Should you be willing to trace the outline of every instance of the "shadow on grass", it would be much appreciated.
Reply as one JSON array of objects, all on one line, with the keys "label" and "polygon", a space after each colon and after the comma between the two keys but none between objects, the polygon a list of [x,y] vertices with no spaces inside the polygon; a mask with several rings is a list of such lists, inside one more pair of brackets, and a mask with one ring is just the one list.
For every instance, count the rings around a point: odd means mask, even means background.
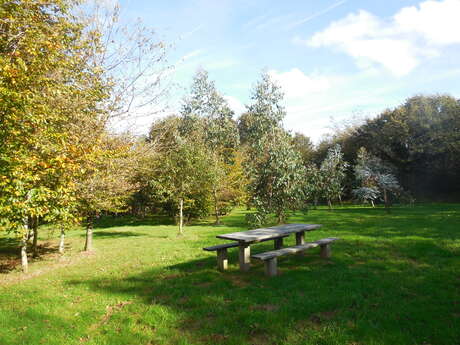
[{"label": "shadow on grass", "polygon": [[[98,231],[97,230],[93,232],[94,239],[95,238],[102,238],[100,239],[109,238],[116,238],[133,237],[146,236],[146,234],[133,232],[134,231],[104,231],[106,230]],[[87,235],[85,234],[81,234],[80,237],[84,237]]]},{"label": "shadow on grass", "polygon": [[133,216],[125,215],[119,216],[103,216],[97,219],[94,224],[95,228],[108,228],[126,226],[148,226],[169,225],[174,225],[174,220],[167,216],[163,215],[158,215],[142,218],[137,218]]},{"label": "shadow on grass", "polygon": [[[14,238],[0,238],[0,273],[7,273],[12,271],[18,268],[21,264],[20,255],[19,257],[20,251],[19,247],[20,243],[19,240]],[[29,259],[32,263],[35,260],[40,260],[45,256],[52,255],[58,253],[58,247],[50,242],[44,241],[40,241],[37,246],[37,254],[38,254],[36,258],[32,258],[31,249],[29,245],[28,252]]]},{"label": "shadow on grass", "polygon": [[443,249],[436,247],[421,260],[400,260],[408,253],[428,248],[416,243],[402,242],[395,245],[393,254],[388,257],[388,248],[379,243],[368,244],[362,249],[354,243],[343,242],[335,247],[336,256],[328,260],[322,260],[314,250],[305,255],[284,257],[279,260],[281,275],[269,279],[263,275],[263,264],[254,264],[250,272],[241,273],[235,267],[236,255],[233,251],[230,256],[232,264],[229,271],[223,273],[217,272],[214,256],[148,271],[120,279],[96,279],[68,282],[72,285],[83,285],[93,290],[109,294],[124,295],[138,299],[148,307],[149,312],[154,313],[156,307],[166,307],[174,312],[178,320],[173,327],[192,339],[198,339],[205,344],[371,344],[453,344],[460,338],[460,331],[455,325],[458,306],[449,303],[455,296],[456,279],[441,262],[436,263],[430,262],[429,256],[453,257]]}]

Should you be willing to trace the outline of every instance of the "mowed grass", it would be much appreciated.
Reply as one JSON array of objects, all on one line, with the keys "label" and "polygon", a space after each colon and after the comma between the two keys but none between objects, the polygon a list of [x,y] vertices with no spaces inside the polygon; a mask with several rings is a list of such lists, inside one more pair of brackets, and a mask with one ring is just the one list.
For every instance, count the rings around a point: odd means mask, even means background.
[{"label": "mowed grass", "polygon": [[[68,253],[62,257],[52,253],[57,244],[57,232],[42,231],[43,258],[32,262],[30,274],[26,276],[16,270],[6,272],[14,263],[5,259],[13,254],[14,243],[6,238],[0,238],[3,272],[0,276],[0,344],[239,344],[355,344],[369,345],[374,344],[400,345],[405,344],[460,345],[460,205],[429,204],[412,207],[395,207],[389,215],[382,208],[349,207],[339,208],[331,212],[321,209],[292,217],[289,222],[322,223],[323,229],[307,233],[307,241],[333,236],[341,238],[332,247],[332,259],[320,260],[318,247],[302,255],[279,258],[278,262],[281,275],[273,278],[265,278],[262,263],[254,262],[250,272],[238,272],[236,249],[230,250],[230,268],[222,274],[216,270],[215,253],[204,252],[201,247],[222,242],[214,237],[218,234],[246,230],[244,211],[238,210],[223,219],[223,225],[217,226],[204,222],[187,227],[184,237],[178,236],[175,225],[161,225],[166,219],[135,220],[124,218],[104,218],[95,230],[95,252],[91,254],[80,253],[84,239],[82,230],[73,230],[68,237]],[[252,246],[254,253],[271,249],[272,243],[267,242]],[[290,238],[286,244],[294,244],[294,238]]]}]

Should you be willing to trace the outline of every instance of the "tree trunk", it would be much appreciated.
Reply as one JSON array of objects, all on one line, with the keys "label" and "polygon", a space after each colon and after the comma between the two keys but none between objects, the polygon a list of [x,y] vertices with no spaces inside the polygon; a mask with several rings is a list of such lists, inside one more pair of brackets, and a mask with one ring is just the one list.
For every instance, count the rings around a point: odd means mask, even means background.
[{"label": "tree trunk", "polygon": [[183,233],[183,200],[181,197],[179,204],[179,234],[182,235]]},{"label": "tree trunk", "polygon": [[340,206],[343,207],[343,203],[342,200],[341,195],[338,196],[339,200]]},{"label": "tree trunk", "polygon": [[92,251],[93,249],[93,222],[94,218],[92,216],[88,216],[87,221],[86,237],[84,251]]},{"label": "tree trunk", "polygon": [[28,271],[28,262],[27,251],[27,247],[29,232],[28,222],[26,218],[24,221],[24,226],[25,230],[21,240],[20,249],[21,259],[22,271],[25,273],[29,272]]},{"label": "tree trunk", "polygon": [[388,214],[389,212],[389,205],[388,194],[386,189],[383,189],[384,194],[384,198],[385,208],[387,212]]},{"label": "tree trunk", "polygon": [[371,204],[374,209],[375,207],[375,205],[373,200],[371,200]]},{"label": "tree trunk", "polygon": [[328,206],[330,211],[332,211],[333,210],[332,203],[330,199],[328,199]]},{"label": "tree trunk", "polygon": [[285,218],[283,214],[284,213],[280,213],[277,215],[277,220],[279,225],[280,224],[284,223],[284,218]]},{"label": "tree trunk", "polygon": [[318,199],[315,197],[314,200],[314,209],[317,210]]},{"label": "tree trunk", "polygon": [[65,231],[63,226],[61,226],[60,240],[59,245],[59,252],[60,254],[64,254],[65,244]]},{"label": "tree trunk", "polygon": [[33,216],[31,221],[33,234],[32,255],[34,258],[38,257],[38,245],[37,247],[38,239],[38,218],[37,216]]},{"label": "tree trunk", "polygon": [[213,191],[214,195],[215,217],[215,224],[218,225],[220,224],[219,213],[218,203],[217,192],[216,188],[215,187]]}]

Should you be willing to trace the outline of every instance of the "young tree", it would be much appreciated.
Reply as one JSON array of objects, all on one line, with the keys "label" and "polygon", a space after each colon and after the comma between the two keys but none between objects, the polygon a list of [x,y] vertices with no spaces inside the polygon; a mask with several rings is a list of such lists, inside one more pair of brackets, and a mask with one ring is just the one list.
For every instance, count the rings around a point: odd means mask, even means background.
[{"label": "young tree", "polygon": [[356,180],[359,182],[360,187],[354,190],[354,194],[365,200],[369,200],[374,207],[374,202],[379,196],[383,196],[385,207],[388,211],[390,204],[389,193],[397,194],[401,190],[400,186],[395,176],[392,172],[393,169],[378,158],[369,154],[364,147],[361,147],[358,152],[357,163],[354,168]]},{"label": "young tree", "polygon": [[116,212],[120,212],[125,210],[129,199],[135,188],[132,182],[132,178],[136,165],[135,158],[131,152],[132,143],[123,137],[116,137],[106,135],[99,140],[99,150],[93,152],[93,159],[88,159],[84,168],[85,172],[81,178],[76,181],[77,189],[77,197],[79,212],[85,219],[86,223],[86,233],[84,251],[93,251],[93,227],[94,221],[103,211]]},{"label": "young tree", "polygon": [[182,117],[181,131],[183,136],[202,134],[205,144],[211,156],[212,164],[209,168],[212,183],[213,193],[214,213],[216,220],[216,224],[219,224],[220,206],[222,202],[222,198],[229,182],[226,167],[233,158],[234,153],[239,141],[238,131],[235,123],[232,118],[234,114],[224,97],[218,92],[213,81],[210,81],[208,74],[205,70],[199,69],[193,80],[190,94],[184,101],[181,113]]},{"label": "young tree", "polygon": [[190,136],[186,139],[178,135],[173,138],[174,143],[161,151],[158,160],[154,165],[150,185],[155,198],[164,204],[171,204],[173,211],[178,214],[179,222],[179,233],[183,235],[184,218],[185,214],[187,218],[203,216],[208,214],[210,208],[212,197],[212,177],[209,168],[212,164],[212,161],[204,143],[198,138]]},{"label": "young tree", "polygon": [[343,186],[342,186],[348,164],[343,159],[340,145],[337,144],[329,150],[327,155],[320,167],[320,171],[322,182],[322,192],[324,197],[327,201],[330,210],[332,210],[332,202],[335,198],[341,200],[341,196],[343,191]]},{"label": "young tree", "polygon": [[254,150],[256,155],[262,144],[264,136],[271,133],[273,135],[276,130],[282,127],[282,121],[286,115],[285,109],[282,103],[284,95],[279,85],[275,83],[267,72],[263,72],[260,79],[253,88],[251,95],[251,99],[252,103],[247,107],[247,112],[240,117],[238,126],[242,142],[250,147]]},{"label": "young tree", "polygon": [[307,200],[312,201],[315,209],[317,209],[319,199],[323,196],[324,180],[320,170],[315,163],[311,163],[306,166],[305,172],[306,176],[306,181],[304,185],[304,192]]},{"label": "young tree", "polygon": [[249,189],[253,204],[257,210],[256,219],[258,223],[262,223],[266,220],[266,216],[271,213],[274,213],[279,224],[286,221],[288,212],[299,209],[304,199],[303,186],[305,173],[299,153],[295,151],[290,142],[290,136],[280,129],[277,129],[273,135],[267,135],[266,139],[267,141],[264,145],[264,151],[260,153],[260,157],[252,167],[250,172],[252,176],[249,186]]}]

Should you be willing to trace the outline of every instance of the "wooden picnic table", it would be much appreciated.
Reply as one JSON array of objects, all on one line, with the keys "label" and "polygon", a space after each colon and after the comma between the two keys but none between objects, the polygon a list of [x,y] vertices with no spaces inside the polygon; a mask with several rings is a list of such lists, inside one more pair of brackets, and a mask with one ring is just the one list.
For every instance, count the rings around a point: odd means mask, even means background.
[{"label": "wooden picnic table", "polygon": [[246,231],[217,235],[217,238],[229,240],[238,241],[239,245],[239,266],[241,271],[248,271],[250,268],[250,245],[256,243],[266,241],[272,239],[275,241],[275,247],[282,247],[283,238],[293,233],[296,235],[296,245],[300,245],[305,243],[305,232],[314,230],[319,228],[323,225],[317,224],[307,224],[297,223],[295,224],[288,224]]}]

